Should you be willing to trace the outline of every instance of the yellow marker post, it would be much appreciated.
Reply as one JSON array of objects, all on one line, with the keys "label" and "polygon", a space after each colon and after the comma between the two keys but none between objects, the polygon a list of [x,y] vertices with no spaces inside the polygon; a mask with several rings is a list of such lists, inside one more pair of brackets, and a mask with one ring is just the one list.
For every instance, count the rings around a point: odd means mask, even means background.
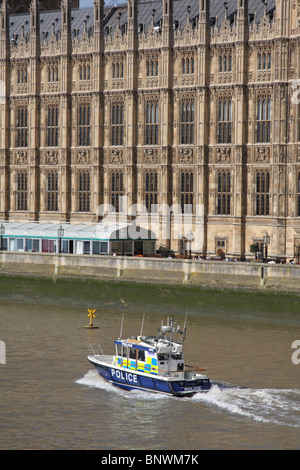
[{"label": "yellow marker post", "polygon": [[86,325],[85,328],[94,329],[98,328],[98,327],[93,325],[92,320],[94,316],[95,319],[94,311],[95,313],[95,308],[94,310],[90,309],[88,309],[89,314],[86,316],[90,318],[90,323],[87,327]]}]

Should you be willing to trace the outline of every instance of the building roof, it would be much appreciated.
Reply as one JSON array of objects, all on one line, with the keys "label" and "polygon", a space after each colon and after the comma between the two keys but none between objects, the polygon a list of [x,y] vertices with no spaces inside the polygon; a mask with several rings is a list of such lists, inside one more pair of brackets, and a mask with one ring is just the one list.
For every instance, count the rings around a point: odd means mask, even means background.
[{"label": "building roof", "polygon": [[62,239],[91,240],[101,240],[105,241],[112,240],[155,240],[156,238],[155,234],[149,230],[140,227],[136,227],[132,224],[122,223],[124,224],[115,224],[108,225],[101,223],[91,225],[83,224],[76,224],[64,223],[58,224],[47,222],[43,223],[35,222],[21,223],[23,222],[4,222],[3,224],[5,228],[5,237],[28,238],[57,239],[58,238],[58,231],[61,227],[64,231]]},{"label": "building roof", "polygon": [[[140,1],[138,5],[138,24],[143,24],[146,31],[152,22],[152,10],[155,10],[154,20],[155,24],[159,24],[162,19],[162,0],[153,0],[151,1]],[[195,19],[199,12],[199,0],[174,0],[174,8],[173,17],[174,21],[180,20],[181,28],[185,25],[188,19],[187,6],[191,6],[190,16],[191,20]],[[84,20],[87,19],[87,30],[91,33],[94,25],[94,10],[91,6],[90,8],[72,9],[72,23],[71,27],[72,31],[78,31],[78,37],[82,33],[84,26]],[[61,10],[55,10],[57,11],[41,12],[40,17],[40,27],[41,41],[45,36],[50,37],[52,30],[52,25],[54,22],[56,34],[61,30]],[[120,24],[121,29],[127,22],[127,3],[114,7],[106,7],[104,21],[104,26],[109,26],[113,32],[117,26],[119,13],[121,13]],[[29,34],[30,28],[30,21],[29,14],[10,15],[10,38],[16,35],[20,37],[23,24],[25,37]],[[253,15],[256,14],[256,21],[259,22],[264,13],[264,2],[261,0],[249,0],[248,12],[251,17],[251,21],[253,21]],[[225,9],[224,2],[217,0],[211,0],[210,5],[210,17],[215,19],[217,16],[219,23],[225,16]],[[237,10],[237,0],[227,0],[228,8],[228,16],[232,18]],[[272,17],[276,4],[276,0],[269,0],[267,11]]]}]

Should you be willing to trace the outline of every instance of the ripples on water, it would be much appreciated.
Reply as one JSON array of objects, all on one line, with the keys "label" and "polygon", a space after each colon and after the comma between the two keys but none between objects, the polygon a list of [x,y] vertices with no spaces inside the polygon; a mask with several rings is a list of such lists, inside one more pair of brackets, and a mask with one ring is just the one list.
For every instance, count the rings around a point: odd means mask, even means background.
[{"label": "ripples on water", "polygon": [[153,400],[161,399],[182,400],[192,401],[193,403],[204,404],[212,408],[216,408],[230,414],[238,415],[242,417],[249,418],[258,422],[271,423],[284,426],[300,428],[300,390],[272,389],[260,389],[242,388],[220,382],[212,382],[212,386],[210,391],[206,393],[199,393],[190,398],[175,398],[160,394],[137,391],[128,391],[114,386],[100,377],[96,370],[90,370],[80,379],[76,381],[79,384],[106,390],[110,392],[114,392],[133,399],[141,398]]},{"label": "ripples on water", "polygon": [[[273,315],[258,311],[250,318],[237,314],[237,310],[244,302],[239,302],[237,309],[219,316],[197,313],[189,315],[185,355],[186,363],[207,368],[213,385],[207,394],[198,394],[191,398],[176,398],[163,395],[136,391],[129,392],[115,387],[100,377],[86,359],[91,344],[96,347],[99,342],[105,354],[114,354],[113,341],[120,333],[121,310],[110,308],[98,308],[96,314],[98,329],[94,331],[83,328],[87,320],[85,306],[12,302],[0,300],[0,338],[7,345],[7,364],[0,367],[0,449],[81,449],[114,450],[265,449],[299,449],[300,407],[300,366],[291,362],[292,342],[299,338],[300,321],[295,314]],[[123,336],[138,334],[141,328],[142,312],[127,309],[124,323]],[[159,306],[145,317],[144,334],[153,334],[163,318]],[[184,319],[184,313],[177,318],[181,325]],[[87,308],[93,304],[87,301]]]}]

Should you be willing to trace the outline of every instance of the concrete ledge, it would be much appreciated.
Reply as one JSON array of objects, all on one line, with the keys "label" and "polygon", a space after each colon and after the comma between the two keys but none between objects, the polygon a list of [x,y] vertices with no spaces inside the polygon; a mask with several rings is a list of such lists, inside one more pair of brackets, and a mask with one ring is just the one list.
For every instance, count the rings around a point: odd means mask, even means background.
[{"label": "concrete ledge", "polygon": [[76,277],[111,280],[121,280],[177,284],[205,285],[207,286],[247,288],[272,288],[280,290],[300,291],[300,266],[294,265],[267,264],[248,262],[231,262],[187,260],[152,258],[124,257],[85,255],[62,255],[44,253],[0,252],[0,274],[18,274],[36,277],[70,278]]}]

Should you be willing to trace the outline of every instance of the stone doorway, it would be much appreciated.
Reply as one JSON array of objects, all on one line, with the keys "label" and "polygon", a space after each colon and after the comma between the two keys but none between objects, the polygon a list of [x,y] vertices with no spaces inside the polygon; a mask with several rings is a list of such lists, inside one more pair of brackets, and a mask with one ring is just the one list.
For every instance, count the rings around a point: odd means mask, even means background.
[{"label": "stone doorway", "polygon": [[220,259],[225,259],[226,255],[226,241],[227,241],[225,237],[219,237],[215,239],[215,250],[216,256],[222,258]]},{"label": "stone doorway", "polygon": [[294,240],[294,259],[296,263],[300,263],[300,238],[298,238]]}]

